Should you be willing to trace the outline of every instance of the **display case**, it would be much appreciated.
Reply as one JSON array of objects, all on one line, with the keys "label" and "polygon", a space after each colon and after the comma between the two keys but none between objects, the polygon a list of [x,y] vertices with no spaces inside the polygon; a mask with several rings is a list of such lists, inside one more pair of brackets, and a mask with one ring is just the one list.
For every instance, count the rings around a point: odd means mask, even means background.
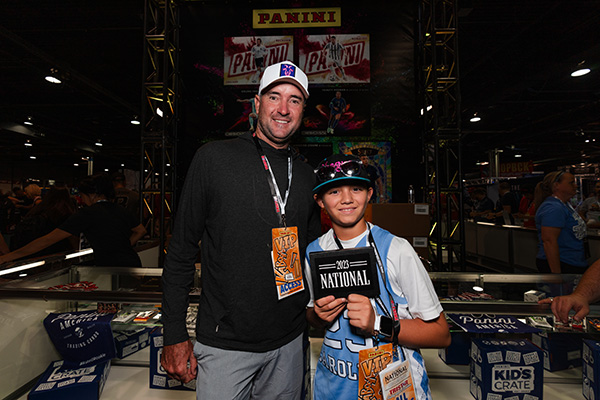
[{"label": "display case", "polygon": [[[60,359],[41,322],[50,312],[76,311],[96,308],[98,302],[124,304],[130,307],[154,307],[161,303],[161,291],[160,278],[163,270],[156,268],[117,268],[81,266],[76,264],[69,265],[61,264],[28,277],[17,279],[7,279],[0,283],[0,337],[4,340],[0,352],[1,360],[12,360],[2,364],[0,376],[0,398],[17,398],[24,393],[52,361]],[[439,272],[430,274],[432,281],[447,314],[460,313],[496,315],[510,315],[520,319],[529,316],[552,316],[549,306],[524,301],[524,293],[533,290],[554,295],[570,292],[580,277],[576,275],[525,275]],[[468,367],[445,365],[439,368],[427,366],[434,386],[434,380],[461,379],[468,385],[469,377]],[[574,369],[562,374],[545,371],[547,383],[581,385],[581,370]],[[58,290],[50,288],[76,282],[93,282],[94,290]],[[127,366],[148,367],[149,360],[142,359],[126,360],[115,362]],[[577,335],[594,338],[597,333],[587,329],[572,331]],[[191,304],[197,304],[200,293],[194,289],[191,293]],[[590,316],[600,316],[600,306],[592,305]],[[200,272],[198,268],[194,288],[200,287]],[[502,337],[511,338],[509,333],[496,333]],[[453,327],[454,333],[461,330]]]}]

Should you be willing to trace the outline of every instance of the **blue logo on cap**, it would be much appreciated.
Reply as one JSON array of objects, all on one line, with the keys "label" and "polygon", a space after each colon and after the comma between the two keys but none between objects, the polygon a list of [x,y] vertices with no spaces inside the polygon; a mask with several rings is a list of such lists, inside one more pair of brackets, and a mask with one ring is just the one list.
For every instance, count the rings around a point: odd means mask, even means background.
[{"label": "blue logo on cap", "polygon": [[286,64],[281,64],[280,75],[278,76],[288,76],[295,77],[296,67],[292,65]]}]

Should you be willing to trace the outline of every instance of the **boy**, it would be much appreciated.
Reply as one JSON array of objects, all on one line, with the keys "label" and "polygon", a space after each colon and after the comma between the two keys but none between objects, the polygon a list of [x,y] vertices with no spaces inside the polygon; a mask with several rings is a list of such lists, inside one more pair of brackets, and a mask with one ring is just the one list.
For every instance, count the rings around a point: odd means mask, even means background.
[{"label": "boy", "polygon": [[[430,399],[431,395],[422,355],[418,352],[418,347],[447,347],[450,343],[450,334],[441,306],[428,275],[415,252],[407,241],[365,221],[364,214],[373,190],[365,168],[357,157],[348,155],[334,155],[321,162],[317,170],[317,184],[313,190],[315,201],[329,214],[333,228],[308,246],[306,255],[305,276],[309,284],[311,299],[307,308],[307,319],[314,326],[327,328],[314,381],[314,400],[363,398],[359,392],[358,375],[359,350],[364,350],[390,342],[397,346],[402,361],[408,358],[416,399]],[[377,268],[380,288],[379,298],[373,300],[358,294],[351,294],[346,298],[325,297],[315,300],[310,269],[309,254],[313,252],[367,246],[375,247],[375,253],[380,255]]]}]

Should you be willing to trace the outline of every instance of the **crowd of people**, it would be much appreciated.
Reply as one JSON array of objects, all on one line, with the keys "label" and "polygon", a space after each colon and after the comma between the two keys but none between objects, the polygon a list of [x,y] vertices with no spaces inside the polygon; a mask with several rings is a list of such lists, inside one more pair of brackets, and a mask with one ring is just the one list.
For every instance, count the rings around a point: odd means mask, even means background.
[{"label": "crowd of people", "polygon": [[[105,266],[141,266],[141,262],[133,247],[147,232],[139,222],[138,209],[139,195],[124,188],[124,174],[115,174],[112,179],[106,174],[98,174],[82,179],[77,186],[78,195],[73,197],[66,186],[55,185],[50,187],[43,193],[38,185],[30,184],[22,191],[20,187],[13,188],[12,193],[3,196],[2,206],[3,224],[3,239],[0,245],[0,264],[26,257],[38,257],[78,248],[82,233],[94,251],[94,264]],[[4,241],[4,234],[9,240]]]}]

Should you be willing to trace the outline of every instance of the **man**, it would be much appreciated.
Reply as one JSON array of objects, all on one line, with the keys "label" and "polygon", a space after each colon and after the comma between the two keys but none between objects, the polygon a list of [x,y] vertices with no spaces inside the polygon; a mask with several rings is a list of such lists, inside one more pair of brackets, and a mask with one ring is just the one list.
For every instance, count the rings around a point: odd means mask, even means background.
[{"label": "man", "polygon": [[[299,399],[303,377],[302,335],[306,328],[305,309],[309,297],[303,281],[301,261],[308,243],[320,235],[319,214],[311,194],[315,179],[312,168],[297,157],[289,145],[292,136],[299,129],[308,93],[308,82],[306,74],[289,61],[266,67],[255,99],[258,121],[254,135],[249,132],[235,139],[209,143],[198,150],[187,175],[163,273],[163,301],[164,345],[161,364],[171,377],[187,382],[197,376],[197,395],[199,399]],[[190,290],[200,240],[201,244],[202,290],[198,311],[195,346],[188,338],[185,322]]]},{"label": "man", "polygon": [[328,124],[327,133],[329,134],[333,134],[335,129],[341,118],[346,109],[346,100],[342,96],[340,91],[336,91],[335,97],[331,100],[329,105],[330,111],[330,116]]},{"label": "man", "polygon": [[120,205],[126,209],[135,219],[139,221],[139,203],[140,199],[138,193],[126,187],[126,176],[122,173],[118,172],[113,174],[112,181],[114,187],[115,193],[115,197],[113,202]]},{"label": "man", "polygon": [[258,37],[256,44],[251,48],[251,52],[254,58],[255,64],[257,70],[252,80],[253,83],[257,82],[263,70],[264,66],[264,59],[268,52],[267,48],[262,44],[262,40]]},{"label": "man", "polygon": [[569,313],[572,309],[575,313],[573,318],[576,322],[580,322],[590,312],[589,305],[591,304],[600,301],[600,260],[597,260],[586,270],[573,293],[569,295],[552,298],[547,298],[539,301],[540,304],[551,304],[551,309],[556,318],[564,324],[569,323]]},{"label": "man", "polygon": [[482,222],[489,222],[488,215],[491,213],[493,213],[494,205],[491,199],[487,195],[486,189],[482,188],[478,188],[474,190],[473,196],[476,202],[475,210],[471,211],[470,215],[475,221]]},{"label": "man", "polygon": [[493,215],[495,218],[495,223],[499,225],[514,225],[514,214],[518,214],[519,200],[516,194],[511,191],[510,182],[501,182],[498,187],[499,197]]},{"label": "man", "polygon": [[342,65],[343,61],[344,47],[342,44],[338,43],[335,36],[331,36],[331,40],[324,46],[323,51],[326,55],[326,65],[330,70],[329,80],[332,81],[338,80],[340,79],[335,70],[337,68],[339,69],[341,74],[344,81],[347,79],[344,69]]}]

